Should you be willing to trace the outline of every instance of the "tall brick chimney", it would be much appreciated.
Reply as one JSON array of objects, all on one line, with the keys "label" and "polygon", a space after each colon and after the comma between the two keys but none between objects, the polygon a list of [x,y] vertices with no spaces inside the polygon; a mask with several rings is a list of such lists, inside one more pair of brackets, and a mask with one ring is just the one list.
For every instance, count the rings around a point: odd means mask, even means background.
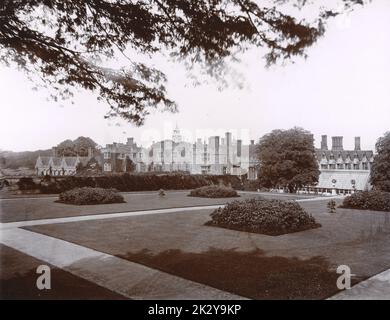
[{"label": "tall brick chimney", "polygon": [[132,137],[128,138],[127,139],[127,145],[133,145],[134,143],[134,138]]},{"label": "tall brick chimney", "polygon": [[327,135],[322,135],[321,138],[321,150],[328,150],[327,139]]},{"label": "tall brick chimney", "polygon": [[361,149],[361,141],[360,137],[355,137],[355,149],[353,150],[357,151],[360,151]]},{"label": "tall brick chimney", "polygon": [[336,137],[332,137],[332,150],[337,151],[342,151],[343,149],[343,137],[341,136],[334,136]]},{"label": "tall brick chimney", "polygon": [[52,155],[53,157],[57,157],[57,147],[52,147]]},{"label": "tall brick chimney", "polygon": [[219,157],[220,141],[220,137],[218,136],[213,136],[209,138],[209,142],[210,158],[212,164],[219,164]]},{"label": "tall brick chimney", "polygon": [[238,139],[240,140],[237,140],[237,148],[236,152],[238,157],[241,157],[242,141],[243,140]]},{"label": "tall brick chimney", "polygon": [[230,172],[230,166],[231,162],[230,156],[231,150],[232,134],[230,132],[226,132],[225,135],[226,142],[227,160],[227,164],[229,172]]}]

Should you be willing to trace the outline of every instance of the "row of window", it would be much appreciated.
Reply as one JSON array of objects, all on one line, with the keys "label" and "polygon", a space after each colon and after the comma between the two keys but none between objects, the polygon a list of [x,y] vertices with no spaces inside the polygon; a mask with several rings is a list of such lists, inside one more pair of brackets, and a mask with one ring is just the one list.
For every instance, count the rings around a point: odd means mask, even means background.
[{"label": "row of window", "polygon": [[[132,159],[137,158],[137,154],[139,159],[143,157],[143,154],[141,153],[133,153],[132,155]],[[109,152],[104,152],[104,159],[111,159],[111,153]],[[122,153],[120,155],[119,153],[118,159],[125,159],[126,155],[127,154]]]},{"label": "row of window", "polygon": [[344,170],[342,169],[349,170],[353,170],[351,169],[358,170],[369,170],[369,164],[367,163],[362,163],[361,167],[359,164],[329,164],[331,165],[323,164],[321,165],[321,169],[339,169]]},{"label": "row of window", "polygon": [[[184,158],[186,155],[186,151],[187,150],[183,149],[180,151],[176,151],[169,155],[169,157],[171,156],[175,157],[175,158],[180,156]],[[138,154],[138,158],[142,159],[144,154],[140,153],[133,153],[131,159],[136,159]],[[208,152],[201,153],[203,159],[208,160],[210,159],[210,153]],[[111,159],[111,152],[104,152],[104,159]],[[122,153],[118,155],[118,159],[123,159],[125,158],[127,154]],[[164,158],[164,152],[160,152],[158,155],[161,159]],[[149,153],[149,157],[153,157],[153,151],[152,149]],[[219,157],[227,155],[225,154],[221,154],[220,152]],[[238,158],[239,157],[241,156],[237,154]]]}]

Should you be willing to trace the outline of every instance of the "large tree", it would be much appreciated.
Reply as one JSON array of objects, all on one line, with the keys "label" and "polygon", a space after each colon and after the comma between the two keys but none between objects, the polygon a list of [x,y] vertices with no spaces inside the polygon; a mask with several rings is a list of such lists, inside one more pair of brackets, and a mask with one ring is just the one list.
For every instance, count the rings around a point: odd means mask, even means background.
[{"label": "large tree", "polygon": [[262,184],[266,187],[287,187],[290,192],[295,192],[297,188],[317,184],[320,173],[315,155],[314,140],[311,133],[300,128],[294,128],[287,130],[274,130],[270,133],[262,137],[259,142],[257,148],[259,163],[259,177]]},{"label": "large tree", "polygon": [[94,149],[98,145],[90,138],[81,136],[76,139],[72,141],[72,140],[69,139],[64,141],[57,145],[57,155],[60,156],[77,156],[75,155],[83,156],[87,156],[89,151],[89,149]]},{"label": "large tree", "polygon": [[377,189],[384,191],[390,192],[390,131],[382,137],[377,140],[376,146],[376,150],[377,154],[375,155],[373,164],[371,168],[371,184]]},{"label": "large tree", "polygon": [[[290,8],[307,6],[310,1],[306,0],[150,0],[1,0],[0,5],[0,61],[8,65],[15,64],[30,75],[41,79],[40,84],[54,89],[53,99],[66,98],[73,95],[74,89],[80,87],[96,93],[100,99],[104,99],[111,107],[106,117],[119,116],[136,124],[142,124],[151,108],[161,107],[174,112],[178,106],[167,94],[165,86],[166,76],[161,71],[136,61],[137,53],[151,55],[159,53],[185,61],[188,68],[198,63],[202,70],[215,76],[221,75],[228,59],[236,60],[236,54],[245,50],[250,46],[261,47],[267,51],[266,58],[268,64],[296,56],[305,55],[305,50],[315,42],[324,32],[324,20],[339,13],[331,10],[318,10],[316,17],[307,22],[281,10],[287,4]],[[120,53],[128,59],[126,68],[110,68],[108,61]],[[347,8],[356,3],[363,4],[363,0],[336,0]]]}]

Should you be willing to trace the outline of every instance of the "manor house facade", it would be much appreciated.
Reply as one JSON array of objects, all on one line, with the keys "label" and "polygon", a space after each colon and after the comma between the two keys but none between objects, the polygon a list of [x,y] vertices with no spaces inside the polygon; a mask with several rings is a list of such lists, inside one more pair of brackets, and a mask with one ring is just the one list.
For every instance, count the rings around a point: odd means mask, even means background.
[{"label": "manor house facade", "polygon": [[187,172],[191,174],[206,174],[221,175],[226,174],[241,175],[248,174],[249,179],[256,179],[257,175],[256,166],[255,146],[253,141],[248,145],[243,145],[242,140],[235,139],[230,132],[226,132],[223,137],[217,136],[208,137],[208,141],[199,139],[195,143],[187,142],[183,140],[178,127],[173,132],[172,139],[164,140],[152,143],[152,145],[146,148],[138,146],[135,142],[133,138],[128,138],[126,144],[118,143],[108,144],[101,150],[103,157],[103,171],[107,173],[118,172],[126,172],[130,161],[135,165],[135,172]]},{"label": "manor house facade", "polygon": [[360,137],[355,137],[355,145],[353,150],[344,150],[342,136],[336,136],[332,137],[332,147],[328,149],[327,135],[323,135],[320,148],[316,150],[316,155],[320,171],[319,181],[315,188],[316,190],[326,192],[334,190],[338,193],[349,193],[355,190],[367,190],[371,187],[369,183],[371,166],[374,160],[374,154],[372,150],[361,150],[361,141]]}]

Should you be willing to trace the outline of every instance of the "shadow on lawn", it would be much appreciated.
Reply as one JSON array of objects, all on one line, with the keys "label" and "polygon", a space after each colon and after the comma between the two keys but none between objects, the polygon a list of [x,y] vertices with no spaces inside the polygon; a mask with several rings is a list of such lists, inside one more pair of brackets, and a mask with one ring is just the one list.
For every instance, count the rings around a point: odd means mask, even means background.
[{"label": "shadow on lawn", "polygon": [[259,249],[248,252],[240,252],[234,249],[226,250],[211,248],[207,251],[201,253],[185,252],[178,250],[167,250],[154,255],[147,248],[135,253],[130,252],[119,257],[129,260],[184,278],[246,297],[256,299],[321,299],[326,298],[338,292],[336,285],[338,275],[324,258],[318,257],[302,260],[297,258],[275,257],[265,256],[263,251]]},{"label": "shadow on lawn", "polygon": [[31,269],[25,272],[14,272],[11,277],[5,278],[1,275],[0,279],[0,299],[5,300],[55,300],[59,299],[70,300],[90,299],[121,300],[126,298],[109,290],[83,279],[76,277],[69,273],[56,268],[51,268],[51,289],[38,290],[36,283],[39,274],[37,274],[35,269]]}]

